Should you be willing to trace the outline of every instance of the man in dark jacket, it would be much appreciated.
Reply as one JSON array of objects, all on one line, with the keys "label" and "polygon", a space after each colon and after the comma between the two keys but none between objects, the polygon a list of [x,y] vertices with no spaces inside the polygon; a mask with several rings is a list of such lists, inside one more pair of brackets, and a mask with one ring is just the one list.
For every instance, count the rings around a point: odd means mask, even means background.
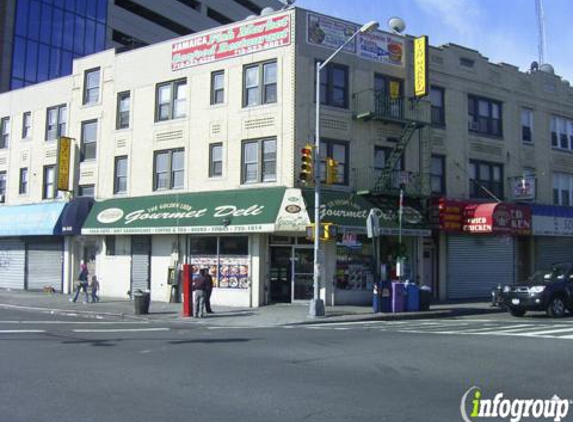
[{"label": "man in dark jacket", "polygon": [[195,317],[200,318],[204,318],[204,304],[205,306],[204,300],[205,296],[206,282],[205,278],[201,272],[193,281],[193,288],[195,296],[195,308],[194,306],[195,313]]},{"label": "man in dark jacket", "polygon": [[207,313],[213,313],[211,306],[210,299],[213,287],[213,280],[207,269],[201,269],[200,271],[203,276],[205,280],[205,291],[204,298],[205,308]]}]

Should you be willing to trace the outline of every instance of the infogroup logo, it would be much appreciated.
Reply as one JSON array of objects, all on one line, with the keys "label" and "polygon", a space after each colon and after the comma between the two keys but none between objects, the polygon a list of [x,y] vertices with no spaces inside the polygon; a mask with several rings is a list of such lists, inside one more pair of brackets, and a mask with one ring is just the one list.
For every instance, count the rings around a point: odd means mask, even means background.
[{"label": "infogroup logo", "polygon": [[460,408],[461,415],[464,422],[474,422],[488,418],[508,419],[512,422],[519,422],[523,419],[540,419],[551,420],[555,422],[562,421],[567,415],[569,410],[570,400],[566,399],[562,399],[555,395],[550,399],[510,399],[504,398],[504,394],[500,392],[496,394],[492,399],[487,399],[483,398],[481,389],[477,386],[473,386],[465,392],[461,399]]}]

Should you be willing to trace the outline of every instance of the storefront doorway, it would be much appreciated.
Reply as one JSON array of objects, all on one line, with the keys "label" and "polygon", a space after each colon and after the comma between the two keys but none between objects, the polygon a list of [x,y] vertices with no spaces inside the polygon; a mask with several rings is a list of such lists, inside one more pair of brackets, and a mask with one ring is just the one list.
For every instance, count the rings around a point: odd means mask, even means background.
[{"label": "storefront doorway", "polygon": [[271,246],[271,253],[270,284],[270,300],[274,303],[290,303],[298,301],[307,301],[313,298],[313,268],[314,252],[312,246]]}]

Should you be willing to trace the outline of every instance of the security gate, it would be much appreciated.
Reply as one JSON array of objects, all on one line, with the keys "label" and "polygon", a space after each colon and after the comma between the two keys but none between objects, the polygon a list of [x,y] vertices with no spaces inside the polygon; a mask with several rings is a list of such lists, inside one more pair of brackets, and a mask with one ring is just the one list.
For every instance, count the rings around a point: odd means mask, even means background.
[{"label": "security gate", "polygon": [[131,253],[132,257],[131,272],[131,298],[135,290],[148,290],[150,287],[150,267],[151,245],[151,238],[148,236],[132,236]]},{"label": "security gate", "polygon": [[25,246],[23,242],[16,240],[2,240],[0,243],[0,288],[15,289],[24,289],[25,273]]},{"label": "security gate", "polygon": [[31,290],[41,290],[46,286],[50,286],[57,290],[61,291],[63,280],[63,246],[62,241],[52,242],[31,242],[26,245],[26,264],[27,270],[26,289]]}]

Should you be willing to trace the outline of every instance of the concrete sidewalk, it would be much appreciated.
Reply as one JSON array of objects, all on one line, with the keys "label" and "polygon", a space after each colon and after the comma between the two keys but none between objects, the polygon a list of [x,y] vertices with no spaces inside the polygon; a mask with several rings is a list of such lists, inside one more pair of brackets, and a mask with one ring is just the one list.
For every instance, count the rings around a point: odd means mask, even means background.
[{"label": "concrete sidewalk", "polygon": [[499,308],[492,308],[488,302],[433,304],[430,311],[389,314],[383,313],[374,314],[371,307],[363,306],[345,306],[327,307],[325,317],[313,318],[308,315],[308,306],[304,304],[281,304],[266,306],[259,308],[242,308],[214,306],[215,314],[208,314],[203,320],[182,317],[182,304],[172,304],[160,302],[151,302],[148,315],[135,315],[133,302],[126,299],[104,298],[98,303],[71,303],[68,295],[0,289],[0,309],[16,309],[62,315],[80,316],[86,318],[157,322],[197,323],[220,326],[239,327],[269,327],[273,326],[387,320],[442,318],[469,315],[477,315],[500,312]]}]

